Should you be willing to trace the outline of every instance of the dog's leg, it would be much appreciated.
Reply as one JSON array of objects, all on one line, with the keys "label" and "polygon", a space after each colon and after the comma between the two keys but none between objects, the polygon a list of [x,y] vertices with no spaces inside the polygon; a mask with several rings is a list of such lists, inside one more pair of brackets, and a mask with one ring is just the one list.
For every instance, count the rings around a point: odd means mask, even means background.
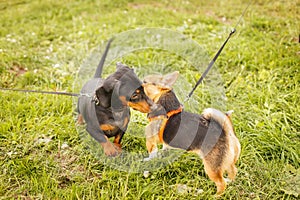
[{"label": "dog's leg", "polygon": [[157,143],[159,142],[159,138],[158,135],[161,125],[163,121],[162,119],[157,119],[159,120],[154,120],[149,123],[146,127],[145,131],[146,139],[146,145],[149,155],[149,157],[144,159],[146,161],[150,160],[156,157],[158,152]]},{"label": "dog's leg", "polygon": [[232,164],[227,171],[228,175],[228,178],[232,181],[234,181],[235,177],[237,173],[237,169],[234,162],[233,164],[232,162]]},{"label": "dog's leg", "polygon": [[234,181],[235,177],[237,174],[237,167],[235,165],[238,159],[240,153],[240,149],[239,142],[235,148],[234,154],[233,157],[232,155],[233,159],[229,165],[227,169],[228,174],[228,178],[232,181]]},{"label": "dog's leg", "polygon": [[100,143],[103,148],[104,152],[107,156],[113,156],[113,157],[118,155],[119,153],[119,152],[115,146],[110,142],[106,136],[105,135],[106,141],[107,142],[104,142]]},{"label": "dog's leg", "polygon": [[125,132],[121,130],[119,130],[119,132],[115,137],[113,143],[118,149],[119,153],[120,152],[122,151],[122,147],[121,142],[123,136]]},{"label": "dog's leg", "polygon": [[205,159],[203,160],[205,171],[211,180],[216,184],[217,188],[217,195],[220,195],[226,188],[226,183],[224,178],[223,177],[223,170],[221,169],[217,169],[216,166],[212,166],[212,164],[211,162],[207,162]]},{"label": "dog's leg", "polygon": [[223,173],[220,171],[216,172],[210,171],[210,173],[207,173],[210,179],[216,184],[217,190],[217,195],[219,195],[223,193],[223,192],[226,188],[226,182],[224,178],[223,177]]},{"label": "dog's leg", "polygon": [[150,160],[157,157],[158,153],[158,149],[156,144],[155,144],[152,150],[149,154],[149,160]]},{"label": "dog's leg", "polygon": [[237,167],[235,165],[240,155],[241,149],[241,148],[240,144],[238,140],[234,134],[230,134],[229,137],[229,147],[230,151],[229,151],[231,155],[227,157],[231,158],[230,159],[227,165],[227,169],[226,170],[228,173],[228,178],[232,181],[234,180],[237,173]]},{"label": "dog's leg", "polygon": [[151,136],[153,137],[147,137],[146,140],[146,145],[149,155],[149,157],[144,159],[144,161],[148,161],[156,157],[157,157],[158,149],[157,147],[156,136]]},{"label": "dog's leg", "polygon": [[162,150],[164,151],[169,149],[169,148],[164,142],[163,145]]},{"label": "dog's leg", "polygon": [[157,153],[157,141],[156,136],[151,136],[153,137],[147,137],[146,140],[146,146],[149,154],[151,154],[151,153],[156,151]]}]

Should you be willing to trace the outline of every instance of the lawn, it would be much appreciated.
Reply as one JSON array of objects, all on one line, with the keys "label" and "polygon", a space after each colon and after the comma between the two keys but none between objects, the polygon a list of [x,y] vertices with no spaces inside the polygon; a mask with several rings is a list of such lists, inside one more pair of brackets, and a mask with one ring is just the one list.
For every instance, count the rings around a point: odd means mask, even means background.
[{"label": "lawn", "polygon": [[[214,107],[223,111],[234,110],[233,119],[234,126],[242,147],[242,151],[238,164],[238,174],[236,180],[228,185],[227,189],[219,199],[297,199],[300,195],[300,50],[300,1],[285,1],[257,0],[253,1],[237,27],[237,31],[230,40],[207,77],[188,102],[183,102],[186,96],[239,19],[249,1],[239,0],[219,0],[215,1],[193,0],[188,1],[104,0],[68,0],[64,1],[52,0],[1,0],[0,5],[0,87],[52,91],[64,91],[78,93],[81,86],[93,73],[107,40],[114,36],[115,38],[104,69],[103,78],[114,71],[116,62],[120,61],[132,67],[141,79],[146,75],[152,73],[165,73],[178,70],[181,75],[174,89],[187,110],[197,113],[208,107]],[[156,162],[144,162],[142,158],[147,155],[144,134],[144,130],[147,120],[144,114],[133,111],[129,127],[123,139],[123,155],[116,158],[105,158],[101,149],[80,126],[76,125],[76,97],[5,91],[0,91],[0,199],[214,199],[216,190],[214,183],[205,174],[202,162],[196,155],[176,150],[167,153]],[[150,171],[150,175],[145,177],[144,170]]]}]

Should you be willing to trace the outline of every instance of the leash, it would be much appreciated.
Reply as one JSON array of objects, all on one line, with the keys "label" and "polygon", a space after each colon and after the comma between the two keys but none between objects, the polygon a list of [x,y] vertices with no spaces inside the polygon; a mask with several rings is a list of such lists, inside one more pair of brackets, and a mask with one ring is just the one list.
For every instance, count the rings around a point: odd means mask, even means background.
[{"label": "leash", "polygon": [[188,101],[200,83],[201,83],[208,73],[221,53],[223,49],[231,37],[236,31],[236,27],[240,24],[242,18],[245,14],[245,13],[249,7],[251,3],[251,1],[250,0],[247,6],[243,11],[238,21],[233,29],[232,29],[227,38],[214,57],[211,61],[208,66],[195,85],[192,90],[188,95],[184,102]]},{"label": "leash", "polygon": [[23,92],[28,93],[34,93],[49,94],[58,95],[73,96],[80,96],[81,94],[66,92],[62,92],[46,91],[30,90],[16,89],[4,88],[0,88],[0,90],[11,91]]},{"label": "leash", "polygon": [[[11,91],[23,92],[28,93],[34,93],[49,94],[58,95],[73,96],[77,96],[75,97],[82,96],[91,96],[88,94],[81,94],[66,92],[48,91],[29,90],[21,89],[2,88],[0,86],[0,90]],[[100,78],[102,73],[103,68],[105,60],[106,57],[112,41],[113,41],[114,38],[111,38],[108,42],[106,46],[105,50],[97,67],[96,71],[94,75],[94,78]]]}]

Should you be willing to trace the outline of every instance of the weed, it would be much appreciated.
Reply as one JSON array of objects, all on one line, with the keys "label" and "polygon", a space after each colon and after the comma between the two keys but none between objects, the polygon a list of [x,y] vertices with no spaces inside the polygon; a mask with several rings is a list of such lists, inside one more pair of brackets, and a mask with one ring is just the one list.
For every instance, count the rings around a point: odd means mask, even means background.
[{"label": "weed", "polygon": [[[242,146],[242,153],[238,163],[239,172],[236,181],[230,184],[221,199],[296,199],[299,195],[300,116],[299,29],[299,1],[260,1],[253,2],[237,29],[236,35],[232,38],[219,58],[211,73],[221,74],[225,97],[221,100],[227,105],[223,109],[234,109],[233,122]],[[150,27],[166,28],[183,34],[199,43],[211,58],[216,52],[248,3],[240,0],[221,1],[155,1],[135,0],[129,1],[56,1],[27,1],[13,0],[0,2],[0,87],[44,90],[72,91],[74,81],[80,66],[90,54],[112,36],[131,29]],[[87,148],[75,126],[73,101],[70,97],[10,92],[1,91],[0,106],[0,199],[214,199],[215,186],[206,176],[200,159],[194,155],[181,152],[173,162],[153,171],[147,179],[140,173],[130,173],[118,170],[104,163],[96,144],[94,153]],[[135,68],[140,78],[149,72],[179,70],[184,81],[176,85],[175,89],[182,100],[202,73],[184,58],[166,51],[154,49],[146,49],[123,56],[120,60]],[[143,134],[144,127],[147,122],[143,114],[133,112],[128,132],[124,137],[123,145],[125,150],[130,152],[146,154],[145,141]],[[212,105],[212,90],[207,79],[198,89],[185,108],[195,112],[201,112],[204,108]],[[114,70],[114,62],[104,69],[104,77]]]}]

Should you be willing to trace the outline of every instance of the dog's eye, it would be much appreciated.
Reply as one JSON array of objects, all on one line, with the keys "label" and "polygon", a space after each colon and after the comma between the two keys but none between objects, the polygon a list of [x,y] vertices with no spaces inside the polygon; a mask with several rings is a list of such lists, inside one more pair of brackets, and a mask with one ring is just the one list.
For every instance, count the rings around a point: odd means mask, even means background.
[{"label": "dog's eye", "polygon": [[134,93],[131,97],[132,100],[138,99],[139,98],[138,94]]}]

